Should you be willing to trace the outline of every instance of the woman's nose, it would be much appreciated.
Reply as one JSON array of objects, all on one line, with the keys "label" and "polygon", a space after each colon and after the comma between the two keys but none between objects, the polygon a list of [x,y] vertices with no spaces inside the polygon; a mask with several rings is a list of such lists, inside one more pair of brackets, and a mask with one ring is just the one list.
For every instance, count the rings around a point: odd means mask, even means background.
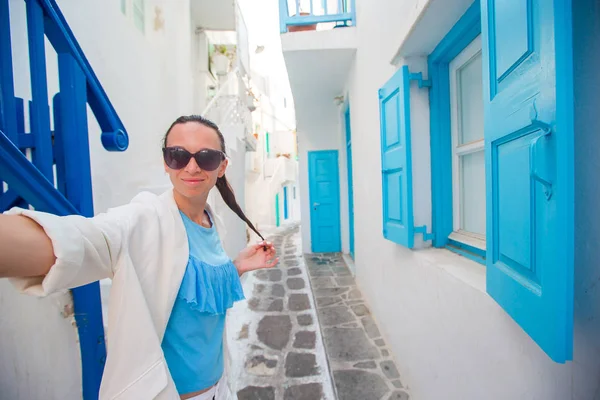
[{"label": "woman's nose", "polygon": [[195,173],[201,171],[201,169],[198,165],[194,157],[192,157],[185,168],[186,172],[190,173]]}]

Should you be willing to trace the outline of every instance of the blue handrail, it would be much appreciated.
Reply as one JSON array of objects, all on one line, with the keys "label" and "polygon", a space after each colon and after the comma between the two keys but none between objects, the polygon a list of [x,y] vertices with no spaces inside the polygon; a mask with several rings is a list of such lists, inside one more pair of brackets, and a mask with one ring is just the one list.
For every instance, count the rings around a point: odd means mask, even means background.
[{"label": "blue handrail", "polygon": [[288,0],[279,0],[280,24],[280,32],[284,33],[288,32],[288,27],[293,26],[301,26],[312,25],[320,23],[342,23],[342,26],[356,25],[355,0],[337,0],[336,5],[336,10],[329,9],[327,0],[309,0],[309,10],[301,10],[300,0],[294,0],[294,14],[290,15]]},{"label": "blue handrail", "polygon": [[[15,97],[10,30],[9,0],[0,0],[0,212],[14,206],[26,207],[31,204],[35,209],[61,215],[79,214],[88,217],[94,216],[93,206],[88,131],[87,108],[89,104],[102,130],[101,140],[106,150],[123,152],[128,146],[129,139],[123,125],[67,23],[55,0],[26,0],[27,21],[32,98],[29,104],[31,132],[25,132],[24,100]],[[97,399],[106,355],[99,286],[96,282],[72,290],[81,354],[83,399],[88,400]],[[53,115],[49,113],[44,37],[48,38],[58,55],[59,79],[59,92],[53,97]],[[31,151],[31,161],[25,155],[27,150]],[[2,182],[8,184],[8,191],[4,190]],[[50,131],[52,119],[54,130]]]},{"label": "blue handrail", "polygon": [[6,135],[1,129],[0,131],[0,171],[2,171],[2,179],[10,187],[19,187],[19,196],[37,210],[60,215],[68,215],[79,214],[78,210],[58,191],[56,190],[54,186],[23,154]]},{"label": "blue handrail", "polygon": [[57,52],[68,52],[74,57],[86,77],[88,102],[102,130],[101,140],[105,149],[109,151],[123,151],[127,149],[129,140],[124,126],[77,41],[58,6],[54,0],[37,0],[43,9],[46,17],[44,28],[46,35]]}]

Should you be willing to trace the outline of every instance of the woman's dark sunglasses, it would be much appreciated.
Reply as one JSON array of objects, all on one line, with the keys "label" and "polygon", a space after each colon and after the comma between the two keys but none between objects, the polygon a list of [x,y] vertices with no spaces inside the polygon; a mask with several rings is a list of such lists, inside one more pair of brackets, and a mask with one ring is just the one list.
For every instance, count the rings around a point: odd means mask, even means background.
[{"label": "woman's dark sunglasses", "polygon": [[163,155],[165,163],[169,168],[177,170],[185,168],[193,156],[199,168],[206,171],[213,171],[217,169],[222,161],[226,158],[225,154],[221,151],[212,149],[203,149],[193,154],[181,147],[167,147],[163,149]]}]

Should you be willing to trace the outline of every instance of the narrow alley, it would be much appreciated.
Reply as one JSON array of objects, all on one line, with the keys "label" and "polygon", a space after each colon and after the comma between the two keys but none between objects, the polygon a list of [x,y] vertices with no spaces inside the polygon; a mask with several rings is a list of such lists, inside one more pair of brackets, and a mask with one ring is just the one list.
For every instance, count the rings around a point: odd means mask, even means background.
[{"label": "narrow alley", "polygon": [[403,385],[391,354],[343,258],[338,254],[307,256],[301,254],[300,227],[296,224],[290,224],[276,231],[269,239],[273,241],[281,257],[281,263],[275,269],[259,271],[247,277],[243,283],[247,301],[238,303],[228,317],[228,340],[233,365],[231,377],[238,400],[268,400],[272,399],[297,400],[337,399],[342,400],[409,400],[409,395]]}]

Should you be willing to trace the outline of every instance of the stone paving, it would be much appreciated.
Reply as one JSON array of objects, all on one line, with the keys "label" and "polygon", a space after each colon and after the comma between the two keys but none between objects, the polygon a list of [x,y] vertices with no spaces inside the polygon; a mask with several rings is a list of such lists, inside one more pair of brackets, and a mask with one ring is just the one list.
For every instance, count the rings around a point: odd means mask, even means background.
[{"label": "stone paving", "polygon": [[230,375],[238,400],[409,400],[409,395],[403,385],[392,357],[348,268],[339,254],[302,256],[299,228],[294,225],[280,230],[271,236],[282,262],[275,268],[248,274],[243,283],[247,301],[237,303],[228,316],[228,343],[233,363]]},{"label": "stone paving", "polygon": [[228,315],[228,343],[233,364],[230,374],[238,400],[334,400],[335,398],[308,276],[300,250],[299,226],[290,226],[269,237],[276,247],[281,260],[277,267],[249,274],[243,283],[247,302],[238,302]]},{"label": "stone paving", "polygon": [[362,295],[341,255],[336,253],[325,255],[309,255],[305,257],[316,303],[320,325],[330,368],[338,400],[408,400],[410,397],[402,382],[394,361]]}]

